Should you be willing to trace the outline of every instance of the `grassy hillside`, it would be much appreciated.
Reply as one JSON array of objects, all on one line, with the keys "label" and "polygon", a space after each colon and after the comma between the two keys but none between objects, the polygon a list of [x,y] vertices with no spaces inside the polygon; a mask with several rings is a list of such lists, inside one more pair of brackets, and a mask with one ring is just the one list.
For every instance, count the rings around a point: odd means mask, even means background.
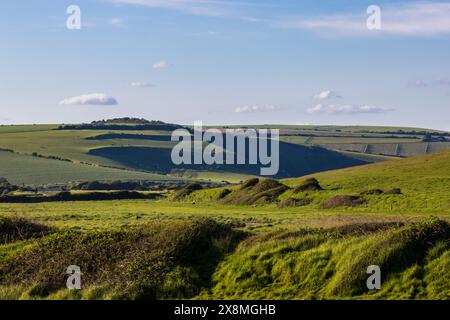
[{"label": "grassy hillside", "polygon": [[[364,186],[368,188],[376,186],[387,188],[396,186],[416,190],[447,190],[450,177],[450,151],[446,151],[425,156],[394,160],[387,161],[358,167],[342,169],[317,174],[313,175],[324,184],[332,188],[337,187],[347,190],[354,190],[355,187],[360,188]],[[296,184],[304,178],[297,178],[295,179],[285,179],[286,184]]]},{"label": "grassy hillside", "polygon": [[[409,214],[418,214],[427,213],[450,214],[450,151],[420,157],[385,161],[367,165],[319,173],[299,178],[281,180],[289,189],[276,196],[275,201],[283,201],[289,199],[301,199],[310,201],[303,206],[294,209],[299,212],[306,211],[313,209],[321,212],[328,211],[324,207],[327,201],[335,197],[355,197],[361,200],[357,205],[343,205],[336,209],[353,212]],[[231,187],[231,193],[219,201],[219,195],[223,189],[197,191],[186,199],[207,202],[213,201],[224,203],[229,199],[245,196],[239,187]],[[308,179],[313,177],[318,180],[321,189],[295,190]]]}]

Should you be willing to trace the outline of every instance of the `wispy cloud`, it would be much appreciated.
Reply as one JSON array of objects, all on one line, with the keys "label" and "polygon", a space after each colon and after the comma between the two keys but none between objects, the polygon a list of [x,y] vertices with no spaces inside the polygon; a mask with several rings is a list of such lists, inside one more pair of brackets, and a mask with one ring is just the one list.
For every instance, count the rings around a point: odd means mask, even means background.
[{"label": "wispy cloud", "polygon": [[150,83],[144,82],[132,82],[131,84],[130,82],[130,87],[139,88],[143,88],[154,87],[154,85]]},{"label": "wispy cloud", "polygon": [[337,14],[304,14],[298,9],[300,13],[296,14],[294,9],[292,14],[279,13],[274,9],[272,13],[262,15],[260,10],[253,10],[259,7],[282,7],[284,4],[264,3],[260,1],[230,0],[108,0],[112,3],[124,5],[134,5],[178,11],[188,14],[213,17],[226,17],[254,23],[262,23],[277,27],[318,31],[332,32],[340,34],[351,35],[383,34],[417,36],[424,36],[450,34],[450,3],[431,1],[407,1],[395,4],[381,6],[381,30],[368,30],[366,23],[368,16],[364,7],[357,11],[350,11]]},{"label": "wispy cloud", "polygon": [[414,36],[424,36],[450,34],[450,3],[436,2],[406,2],[402,4],[392,5],[381,7],[381,30],[368,30],[366,24],[367,16],[365,11],[326,15],[310,16],[284,17],[277,20],[276,25],[281,27],[334,32],[349,35],[384,34]]},{"label": "wispy cloud", "polygon": [[161,61],[154,63],[152,66],[153,69],[162,69],[166,68],[170,66],[168,62],[165,60],[161,60]]},{"label": "wispy cloud", "polygon": [[385,113],[390,111],[394,111],[394,109],[374,106],[365,105],[361,106],[345,105],[327,105],[319,104],[311,108],[307,109],[307,112],[311,114],[319,113],[332,114],[376,114]]},{"label": "wispy cloud", "polygon": [[314,98],[318,100],[323,100],[335,98],[341,98],[341,96],[339,94],[332,90],[325,90],[315,95]]},{"label": "wispy cloud", "polygon": [[255,105],[249,106],[251,105],[243,105],[245,106],[237,107],[235,110],[236,113],[247,113],[266,112],[273,112],[278,111],[281,109],[279,107],[272,105],[267,105],[261,106]]},{"label": "wispy cloud", "polygon": [[446,79],[437,79],[435,80],[416,80],[409,83],[408,82],[408,86],[413,87],[421,88],[430,87],[450,87],[450,80]]},{"label": "wispy cloud", "polygon": [[211,17],[222,17],[235,18],[241,20],[256,22],[261,22],[266,20],[257,16],[253,16],[243,8],[274,7],[278,6],[278,4],[270,3],[264,3],[263,1],[255,0],[174,0],[108,0],[112,3],[124,5],[132,5],[145,6],[151,8],[157,8],[182,12],[187,14]]},{"label": "wispy cloud", "polygon": [[59,105],[117,105],[118,103],[116,99],[103,93],[94,93],[90,94],[83,94],[78,96],[67,98],[61,101]]},{"label": "wispy cloud", "polygon": [[145,6],[154,8],[158,8],[174,10],[182,12],[196,15],[211,16],[223,16],[229,14],[229,8],[233,3],[235,1],[225,1],[203,0],[110,0],[111,2],[119,4],[124,4]]}]

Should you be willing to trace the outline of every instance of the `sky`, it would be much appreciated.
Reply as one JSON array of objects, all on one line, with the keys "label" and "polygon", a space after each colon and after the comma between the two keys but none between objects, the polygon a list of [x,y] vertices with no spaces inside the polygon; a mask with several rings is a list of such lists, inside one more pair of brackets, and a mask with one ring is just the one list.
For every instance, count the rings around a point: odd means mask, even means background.
[{"label": "sky", "polygon": [[[0,0],[0,124],[45,123],[75,123],[126,116],[184,124],[202,121],[206,124],[287,124],[392,125],[450,130],[450,1],[311,0]],[[72,11],[66,13],[70,5],[76,5],[80,10],[81,29],[69,29],[66,21],[73,22]],[[379,28],[367,28],[368,18],[371,23],[380,21]],[[380,9],[379,13],[368,10],[372,4]]]}]

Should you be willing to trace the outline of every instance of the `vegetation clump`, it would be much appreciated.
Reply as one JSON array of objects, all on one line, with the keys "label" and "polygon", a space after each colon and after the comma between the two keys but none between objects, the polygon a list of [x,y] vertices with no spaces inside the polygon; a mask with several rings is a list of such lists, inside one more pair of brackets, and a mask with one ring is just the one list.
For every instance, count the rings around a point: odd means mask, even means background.
[{"label": "vegetation clump", "polygon": [[35,238],[39,238],[50,233],[52,229],[44,225],[33,223],[26,219],[22,218],[12,218],[0,217],[0,244],[8,243],[20,240],[25,240]]},{"label": "vegetation clump", "polygon": [[320,185],[318,180],[314,178],[309,178],[304,181],[298,186],[294,188],[294,192],[296,193],[306,191],[319,191],[324,189],[320,186]]},{"label": "vegetation clump", "polygon": [[367,201],[367,200],[359,196],[349,195],[339,195],[331,197],[324,202],[323,207],[324,209],[328,209],[338,207],[354,207],[362,205],[368,202]]},{"label": "vegetation clump", "polygon": [[101,231],[87,233],[72,231],[51,235],[41,239],[31,248],[14,255],[0,263],[0,280],[2,284],[16,285],[20,284],[26,286],[32,296],[47,296],[65,288],[67,279],[66,270],[68,265],[78,265],[83,273],[83,288],[102,288],[99,298],[109,297],[115,299],[167,299],[190,298],[198,294],[200,290],[211,285],[210,278],[216,265],[246,234],[209,220],[179,221],[169,223],[155,222],[138,227],[114,231]]}]

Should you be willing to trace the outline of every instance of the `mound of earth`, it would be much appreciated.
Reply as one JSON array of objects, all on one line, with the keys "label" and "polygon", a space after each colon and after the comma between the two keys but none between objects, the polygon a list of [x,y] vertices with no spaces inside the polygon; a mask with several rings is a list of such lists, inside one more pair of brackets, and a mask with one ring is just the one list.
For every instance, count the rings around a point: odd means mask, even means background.
[{"label": "mound of earth", "polygon": [[319,191],[324,189],[320,186],[320,185],[318,180],[314,178],[307,178],[303,183],[293,189],[295,193],[306,191]]},{"label": "mound of earth", "polygon": [[238,190],[226,196],[222,201],[225,203],[230,204],[247,205],[258,204],[274,202],[278,197],[280,195],[290,188],[276,180],[272,179],[260,179],[254,178],[244,182]]}]

